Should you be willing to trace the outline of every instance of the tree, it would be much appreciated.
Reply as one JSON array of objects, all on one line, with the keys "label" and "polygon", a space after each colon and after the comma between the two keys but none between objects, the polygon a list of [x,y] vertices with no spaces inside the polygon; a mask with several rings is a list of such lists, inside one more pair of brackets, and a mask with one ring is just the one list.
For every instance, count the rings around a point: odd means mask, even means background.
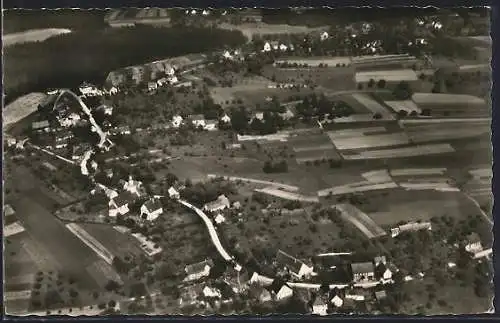
[{"label": "tree", "polygon": [[357,88],[358,90],[362,90],[363,88],[363,84],[362,83],[358,83]]},{"label": "tree", "polygon": [[368,88],[372,88],[375,84],[375,80],[374,79],[370,79],[367,85]]},{"label": "tree", "polygon": [[405,110],[399,110],[398,112],[398,116],[401,118],[407,117],[408,116],[408,112]]},{"label": "tree", "polygon": [[386,84],[386,80],[382,79],[380,79],[377,83],[377,87],[381,89],[385,88]]},{"label": "tree", "polygon": [[378,120],[382,118],[382,117],[381,113],[378,112],[373,115],[373,119]]},{"label": "tree", "polygon": [[413,92],[411,88],[409,83],[405,81],[400,81],[396,86],[393,92],[393,94],[397,99],[402,100],[406,100],[412,97]]}]

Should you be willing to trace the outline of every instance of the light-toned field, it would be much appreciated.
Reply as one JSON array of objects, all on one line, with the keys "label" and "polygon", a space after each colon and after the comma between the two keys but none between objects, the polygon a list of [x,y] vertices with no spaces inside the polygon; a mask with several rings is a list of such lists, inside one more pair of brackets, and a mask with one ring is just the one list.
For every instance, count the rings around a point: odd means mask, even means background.
[{"label": "light-toned field", "polygon": [[473,122],[457,122],[455,123],[450,123],[438,124],[440,123],[427,124],[423,123],[419,124],[406,124],[404,127],[405,131],[414,143],[422,143],[436,141],[460,139],[479,136],[487,134],[491,132],[491,128],[488,122],[481,122],[477,123]]},{"label": "light-toned field", "polygon": [[22,32],[3,35],[2,40],[5,47],[11,46],[17,44],[29,42],[36,42],[43,41],[51,37],[62,34],[70,33],[72,31],[69,29],[50,28],[48,29],[44,29],[30,30]]},{"label": "light-toned field", "polygon": [[402,145],[408,144],[410,141],[406,134],[402,132],[398,133],[383,134],[355,136],[346,138],[341,138],[333,139],[332,141],[335,146],[338,150],[351,150],[364,149],[393,146]]},{"label": "light-toned field", "polygon": [[352,183],[321,190],[317,192],[318,196],[325,197],[330,195],[334,196],[337,195],[341,195],[353,193],[359,193],[371,191],[383,190],[395,188],[399,187],[395,182],[389,181],[378,183],[374,183],[367,181]]},{"label": "light-toned field", "polygon": [[442,154],[455,152],[455,149],[449,144],[428,144],[426,145],[418,145],[410,147],[366,151],[355,153],[343,154],[343,158],[349,160],[377,159],[390,158],[397,158],[418,156],[427,155]]},{"label": "light-toned field", "polygon": [[484,105],[485,101],[482,99],[471,95],[459,94],[432,93],[431,93],[414,93],[412,96],[412,100],[418,105],[432,104],[433,105],[453,105],[457,104],[463,106],[464,104],[477,105]]},{"label": "light-toned field", "polygon": [[355,93],[351,95],[353,96],[352,97],[361,104],[374,114],[377,113],[381,114],[383,116],[388,114],[389,112],[386,108],[372,98],[366,94],[359,93]]},{"label": "light-toned field", "polygon": [[371,239],[377,237],[386,235],[386,232],[380,227],[366,214],[354,206],[350,204],[338,204],[333,207],[340,211],[343,219],[350,222],[358,228],[367,238]]},{"label": "light-toned field", "polygon": [[272,187],[266,187],[262,189],[255,189],[255,191],[259,192],[273,196],[289,200],[292,200],[306,202],[311,202],[315,203],[319,202],[319,200],[317,196],[307,196],[300,194],[291,192],[287,192],[276,188],[271,186]]},{"label": "light-toned field", "polygon": [[48,96],[43,93],[33,92],[35,93],[30,93],[17,99],[4,107],[3,112],[3,117],[4,127],[8,125],[16,122],[24,118],[37,110],[38,105]]},{"label": "light-toned field", "polygon": [[399,70],[393,70],[373,71],[369,71],[357,72],[355,75],[355,79],[357,83],[366,83],[373,79],[376,82],[382,79],[386,80],[388,82],[396,82],[405,81],[410,82],[419,80],[418,77],[414,70],[408,69],[401,69]]}]

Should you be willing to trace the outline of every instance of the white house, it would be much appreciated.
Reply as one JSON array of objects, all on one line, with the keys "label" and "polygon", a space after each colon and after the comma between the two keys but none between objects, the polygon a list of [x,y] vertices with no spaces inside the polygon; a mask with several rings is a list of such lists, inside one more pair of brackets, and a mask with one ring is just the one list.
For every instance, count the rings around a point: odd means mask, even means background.
[{"label": "white house", "polygon": [[113,107],[111,106],[105,106],[103,107],[105,115],[112,115],[113,111]]},{"label": "white house", "polygon": [[180,194],[175,188],[171,186],[168,190],[169,197],[174,199],[178,199],[180,198]]},{"label": "white house", "polygon": [[205,123],[204,127],[203,125],[204,130],[210,131],[214,131],[217,130],[218,121],[216,120],[206,120]]},{"label": "white house", "polygon": [[327,315],[328,306],[323,300],[321,297],[316,297],[316,298],[312,306],[312,314],[323,316]]},{"label": "white house", "polygon": [[222,54],[223,58],[229,59],[232,59],[233,57],[229,51],[227,49],[225,52],[224,50],[223,56]]},{"label": "white house", "polygon": [[79,114],[72,112],[74,113],[71,113],[67,116],[63,118],[59,119],[59,121],[60,125],[64,127],[68,127],[76,125],[80,120],[81,118]]},{"label": "white house", "polygon": [[133,200],[129,192],[124,192],[111,199],[108,204],[109,208],[109,216],[111,217],[115,217],[118,215],[123,215],[127,214],[130,210],[129,205]]},{"label": "white house", "polygon": [[183,281],[190,281],[197,280],[201,278],[206,277],[210,274],[210,270],[214,265],[212,260],[210,258],[199,263],[188,265],[185,268],[186,277]]},{"label": "white house", "polygon": [[483,250],[480,237],[477,233],[472,233],[466,238],[465,249],[466,251],[472,253],[476,253]]},{"label": "white house", "polygon": [[211,287],[207,286],[205,286],[203,290],[203,295],[208,298],[221,298],[221,292],[216,288]]},{"label": "white house", "polygon": [[225,222],[225,217],[221,214],[219,212],[215,218],[215,222],[218,224],[220,224],[224,222]]},{"label": "white house", "polygon": [[123,188],[124,190],[129,192],[138,196],[141,196],[141,194],[140,190],[142,186],[142,182],[133,180],[131,175],[130,177],[129,175],[129,179],[128,181],[124,183]]},{"label": "white house", "polygon": [[192,124],[197,128],[200,127],[204,128],[206,124],[206,123],[205,119],[203,115],[192,115],[188,118],[190,119]]},{"label": "white house", "polygon": [[203,10],[202,13],[203,16],[207,16],[211,13],[207,10]]},{"label": "white house", "polygon": [[14,138],[11,137],[7,138],[7,146],[10,147],[15,146],[17,142],[18,141]]},{"label": "white house", "polygon": [[175,75],[175,70],[173,66],[167,65],[169,66],[166,66],[164,71],[166,75],[171,76]]},{"label": "white house", "polygon": [[181,126],[183,122],[183,120],[182,116],[178,115],[176,115],[173,117],[171,122],[173,127],[177,128]]},{"label": "white house", "polygon": [[153,221],[156,219],[163,213],[163,209],[159,199],[158,199],[152,198],[154,199],[150,199],[144,203],[141,207],[140,212],[141,210],[141,216],[147,218],[145,219],[149,221]]},{"label": "white house", "polygon": [[276,294],[276,300],[278,301],[287,299],[293,296],[293,291],[289,286],[285,285],[283,285]]},{"label": "white house", "polygon": [[220,195],[216,200],[208,203],[204,205],[203,209],[206,211],[212,212],[221,211],[227,208],[230,208],[230,202],[228,198],[224,195]]},{"label": "white house", "polygon": [[275,261],[278,267],[288,270],[294,277],[301,279],[310,276],[313,272],[313,267],[308,266],[303,262],[290,255],[286,253],[279,249]]},{"label": "white house", "polygon": [[337,295],[335,295],[331,300],[330,302],[336,307],[337,307],[337,308],[342,306],[344,302],[341,297],[340,297]]},{"label": "white house", "polygon": [[108,92],[110,95],[114,95],[118,93],[118,89],[117,88],[113,86],[113,87],[110,88]]},{"label": "white house", "polygon": [[279,45],[279,50],[282,51],[287,51],[288,49],[288,47],[286,45],[282,44]]},{"label": "white house", "polygon": [[225,123],[229,123],[231,122],[231,118],[225,113],[220,119],[220,121],[224,122]]},{"label": "white house", "polygon": [[329,36],[328,32],[324,31],[324,32],[320,34],[320,41],[324,41],[328,39],[329,37]]},{"label": "white house", "polygon": [[264,45],[263,50],[263,52],[270,52],[272,49],[271,44],[268,42],[267,41]]}]

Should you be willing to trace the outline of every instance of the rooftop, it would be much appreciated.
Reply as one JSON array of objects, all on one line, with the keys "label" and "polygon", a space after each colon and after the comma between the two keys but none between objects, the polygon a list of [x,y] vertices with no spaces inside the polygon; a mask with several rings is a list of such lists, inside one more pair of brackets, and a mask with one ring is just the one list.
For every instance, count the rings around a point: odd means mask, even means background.
[{"label": "rooftop", "polygon": [[363,262],[361,263],[355,263],[351,264],[353,274],[360,274],[372,272],[374,271],[374,267],[372,262]]},{"label": "rooftop", "polygon": [[205,270],[205,266],[213,267],[214,265],[212,260],[211,259],[207,259],[201,262],[189,265],[186,266],[185,269],[186,274],[190,275],[191,274],[195,274],[201,272]]},{"label": "rooftop", "polygon": [[293,272],[297,274],[299,273],[300,269],[304,263],[296,258],[288,254],[281,250],[278,250],[275,261],[280,265],[281,265],[287,268]]}]

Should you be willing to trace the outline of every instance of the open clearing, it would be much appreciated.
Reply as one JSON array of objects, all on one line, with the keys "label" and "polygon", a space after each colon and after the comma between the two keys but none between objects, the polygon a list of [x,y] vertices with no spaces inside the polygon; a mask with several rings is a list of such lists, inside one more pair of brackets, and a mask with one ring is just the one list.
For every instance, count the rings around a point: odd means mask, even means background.
[{"label": "open clearing", "polygon": [[366,214],[354,206],[350,204],[339,204],[332,207],[339,210],[343,219],[350,222],[358,228],[366,237],[370,239],[385,235],[387,233],[380,227]]},{"label": "open clearing", "polygon": [[51,28],[47,29],[38,29],[25,31],[23,32],[7,34],[3,35],[2,40],[5,47],[11,46],[17,44],[29,42],[36,42],[43,41],[51,37],[62,34],[70,33],[71,31],[70,29]]},{"label": "open clearing", "polygon": [[18,98],[14,101],[7,105],[3,109],[3,119],[4,127],[17,122],[36,111],[38,106],[47,96],[47,95],[43,93],[33,92]]}]

